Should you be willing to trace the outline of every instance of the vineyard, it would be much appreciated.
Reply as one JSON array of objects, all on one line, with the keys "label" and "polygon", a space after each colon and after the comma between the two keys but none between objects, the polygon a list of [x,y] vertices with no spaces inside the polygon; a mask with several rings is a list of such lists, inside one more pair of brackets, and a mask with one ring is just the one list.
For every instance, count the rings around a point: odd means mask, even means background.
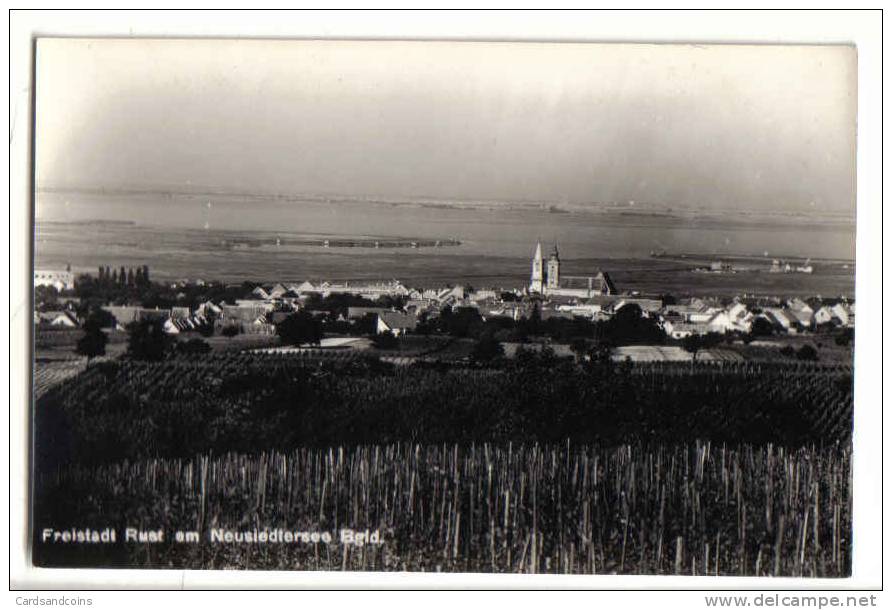
[{"label": "vineyard", "polygon": [[[201,541],[193,544],[117,545],[110,549],[87,544],[65,548],[36,544],[40,565],[131,565],[184,568],[249,567],[255,569],[449,571],[548,573],[630,573],[775,576],[847,576],[850,572],[850,451],[741,446],[731,448],[707,443],[658,447],[624,446],[608,449],[591,447],[519,445],[382,445],[315,450],[128,462],[94,468],[66,467],[43,479],[38,521],[61,527],[88,524],[100,526],[114,513],[114,524],[201,532]],[[337,544],[231,543],[211,542],[208,533],[213,527],[242,531],[283,528],[338,532],[341,527],[380,530],[381,543],[357,547]]]},{"label": "vineyard", "polygon": [[[494,367],[420,365],[400,366],[335,350],[324,358],[294,354],[212,353],[199,359],[173,358],[157,363],[122,360],[95,363],[47,391],[36,403],[37,522],[57,527],[114,525],[201,531],[201,544],[36,546],[43,565],[148,565],[162,567],[210,567],[590,573],[650,573],[842,576],[850,573],[852,366],[811,363],[700,362],[618,363],[607,359],[581,363],[531,352]],[[208,543],[207,530],[222,527],[240,531],[261,528],[381,530],[380,546]]]},{"label": "vineyard", "polygon": [[693,438],[728,443],[771,443],[793,447],[850,442],[852,419],[852,380],[851,367],[798,363],[788,365],[747,363],[588,363],[584,366],[531,353],[501,369],[475,368],[398,367],[376,359],[340,358],[344,352],[333,351],[331,360],[288,355],[216,354],[193,360],[173,359],[158,363],[115,361],[98,363],[47,391],[36,403],[38,457],[48,466],[67,461],[96,462],[147,457],[188,457],[197,453],[275,449],[400,442],[436,443],[499,442],[596,442],[608,445],[629,442],[687,442]]}]

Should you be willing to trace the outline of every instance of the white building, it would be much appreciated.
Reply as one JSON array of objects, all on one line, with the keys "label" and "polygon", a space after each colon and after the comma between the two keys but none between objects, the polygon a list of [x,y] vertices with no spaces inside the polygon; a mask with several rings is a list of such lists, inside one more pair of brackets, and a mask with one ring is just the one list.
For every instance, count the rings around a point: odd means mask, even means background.
[{"label": "white building", "polygon": [[34,287],[43,286],[52,286],[58,291],[74,289],[74,275],[69,269],[63,271],[53,270],[47,270],[43,269],[34,271]]}]

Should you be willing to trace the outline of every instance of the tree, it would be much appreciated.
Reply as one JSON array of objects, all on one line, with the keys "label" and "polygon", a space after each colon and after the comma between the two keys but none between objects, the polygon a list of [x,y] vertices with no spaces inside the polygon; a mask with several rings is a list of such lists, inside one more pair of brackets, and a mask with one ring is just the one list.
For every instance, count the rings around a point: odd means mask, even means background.
[{"label": "tree", "polygon": [[682,346],[684,350],[692,354],[692,362],[696,361],[698,353],[702,350],[713,347],[721,343],[722,337],[720,333],[711,332],[704,335],[693,334],[686,337],[682,340]]},{"label": "tree", "polygon": [[143,265],[142,269],[143,269],[142,277],[146,285],[150,285],[149,269],[147,265]]},{"label": "tree", "polygon": [[126,270],[124,266],[122,264],[118,277],[118,281],[121,287],[122,286],[126,286],[127,281],[126,280]]},{"label": "tree", "polygon": [[231,338],[241,333],[241,329],[236,325],[230,324],[223,327],[220,333],[227,338]]},{"label": "tree", "polygon": [[209,311],[205,315],[205,322],[198,326],[197,331],[204,337],[210,337],[214,335],[215,329],[216,320],[216,316],[213,312]]},{"label": "tree", "polygon": [[454,310],[446,305],[441,312],[437,322],[440,332],[451,335],[455,337],[474,337],[479,336],[484,324],[482,317],[477,309],[469,307],[459,307]]},{"label": "tree", "polygon": [[609,320],[597,322],[595,326],[595,332],[596,338],[613,346],[643,344],[660,344],[666,341],[666,335],[655,319],[644,315],[643,311],[637,303],[623,305]]},{"label": "tree", "polygon": [[390,331],[386,331],[382,333],[374,335],[372,342],[377,349],[387,350],[398,349],[399,345],[399,342],[396,336]]},{"label": "tree", "polygon": [[577,362],[582,362],[588,353],[589,347],[588,343],[583,337],[575,337],[570,344],[570,350],[574,353]]},{"label": "tree", "polygon": [[128,269],[126,284],[130,287],[134,286],[134,273],[132,268]]},{"label": "tree", "polygon": [[116,325],[116,319],[113,314],[99,306],[94,305],[87,318],[85,323],[85,327],[90,324],[95,324],[102,328],[114,328]]},{"label": "tree", "polygon": [[135,360],[156,361],[162,360],[166,354],[172,342],[172,338],[163,331],[163,322],[159,320],[142,320],[129,324],[128,329],[128,339],[127,356]]},{"label": "tree", "polygon": [[538,302],[536,302],[528,321],[529,330],[529,334],[534,335],[538,335],[540,332],[542,320],[541,315],[540,306]]},{"label": "tree", "polygon": [[504,355],[504,349],[501,343],[495,338],[491,332],[485,332],[476,342],[472,351],[471,356],[474,361],[481,362],[489,362]]},{"label": "tree", "polygon": [[276,333],[284,343],[293,345],[308,344],[320,345],[323,334],[321,323],[310,314],[304,311],[301,311],[290,315],[276,326]]},{"label": "tree", "polygon": [[750,333],[751,337],[759,337],[770,336],[774,334],[774,328],[770,321],[763,317],[756,317],[751,326]]},{"label": "tree", "polygon": [[106,351],[105,349],[108,339],[102,330],[101,321],[98,316],[90,316],[87,320],[84,325],[85,334],[76,344],[75,352],[88,358],[88,363],[93,357],[105,355]]}]

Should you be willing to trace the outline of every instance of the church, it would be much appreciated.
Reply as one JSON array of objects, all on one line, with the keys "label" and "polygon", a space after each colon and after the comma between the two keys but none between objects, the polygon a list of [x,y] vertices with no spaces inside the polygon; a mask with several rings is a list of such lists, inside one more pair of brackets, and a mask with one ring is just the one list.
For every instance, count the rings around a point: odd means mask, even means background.
[{"label": "church", "polygon": [[546,262],[543,256],[541,243],[537,243],[536,249],[532,261],[531,281],[528,292],[548,296],[564,296],[584,298],[589,298],[596,295],[614,295],[617,291],[608,274],[600,271],[594,276],[562,276],[560,270],[561,262],[556,244]]}]

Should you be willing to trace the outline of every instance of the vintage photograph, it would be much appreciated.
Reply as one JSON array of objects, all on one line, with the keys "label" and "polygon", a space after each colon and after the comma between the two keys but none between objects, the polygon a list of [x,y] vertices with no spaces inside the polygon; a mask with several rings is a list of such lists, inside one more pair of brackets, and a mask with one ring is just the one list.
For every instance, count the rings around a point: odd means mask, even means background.
[{"label": "vintage photograph", "polygon": [[30,536],[35,567],[721,576],[840,578],[852,575],[852,459],[855,296],[857,53],[852,45],[732,45],[310,40],[42,38],[36,40],[34,112],[32,461]]}]

